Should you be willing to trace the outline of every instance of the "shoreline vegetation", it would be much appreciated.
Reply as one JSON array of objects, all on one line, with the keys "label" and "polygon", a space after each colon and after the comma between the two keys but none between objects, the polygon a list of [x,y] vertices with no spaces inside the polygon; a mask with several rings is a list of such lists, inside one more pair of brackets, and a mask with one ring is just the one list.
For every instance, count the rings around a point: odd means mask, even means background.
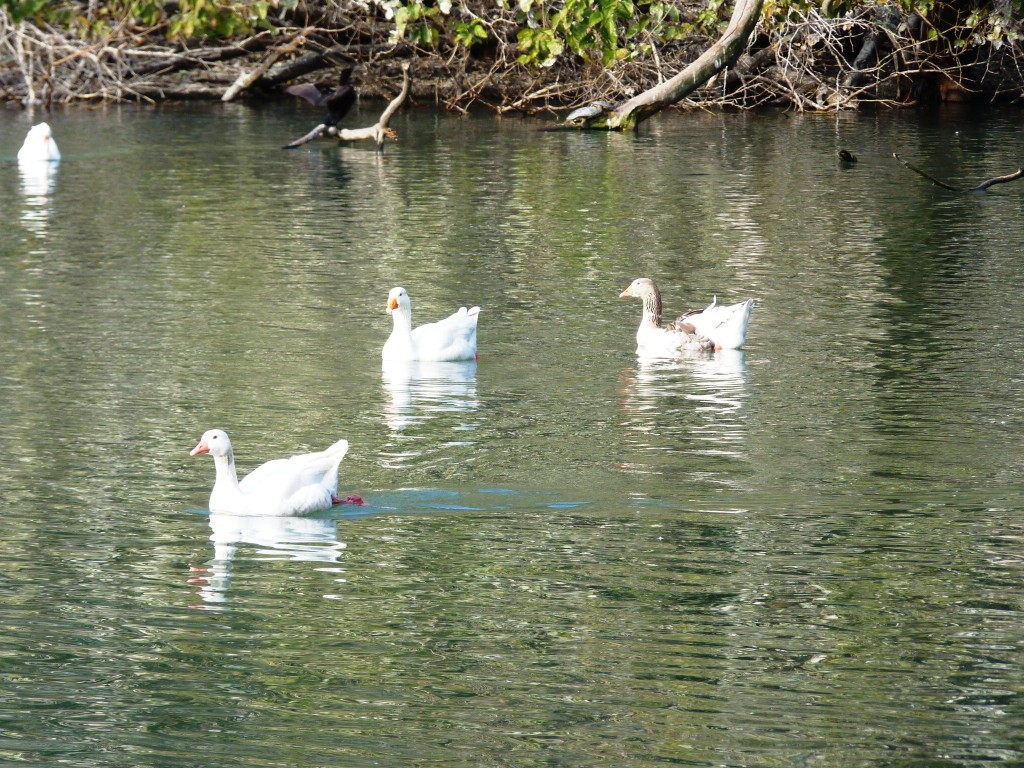
[{"label": "shoreline vegetation", "polygon": [[[666,84],[721,40],[735,6],[721,0],[649,2],[626,0],[499,1],[405,0],[151,0],[79,1],[7,0],[0,9],[0,98],[26,106],[186,99],[253,100],[276,98],[295,82],[337,83],[345,70],[362,97],[391,100],[407,86],[411,102],[461,112],[480,105],[496,112],[552,113],[599,102],[608,109]],[[1018,102],[1024,97],[1024,1],[926,3],[892,2],[754,0],[755,24],[729,61],[670,103],[683,108],[746,110],[767,107],[814,111],[904,107],[939,101]]]}]

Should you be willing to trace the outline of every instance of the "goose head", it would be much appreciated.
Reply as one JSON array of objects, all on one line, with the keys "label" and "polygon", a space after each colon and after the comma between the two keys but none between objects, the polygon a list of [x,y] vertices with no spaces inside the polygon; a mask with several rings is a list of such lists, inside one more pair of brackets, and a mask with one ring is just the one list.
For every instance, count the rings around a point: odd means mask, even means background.
[{"label": "goose head", "polygon": [[662,304],[661,294],[654,281],[649,278],[637,278],[620,294],[620,298],[641,298],[646,319],[650,319],[654,325],[660,327],[661,322]]},{"label": "goose head", "polygon": [[230,440],[226,432],[219,429],[212,429],[205,432],[202,436],[199,443],[190,452],[191,456],[202,454],[209,454],[215,457],[230,455],[232,454],[232,449]]},{"label": "goose head", "polygon": [[406,313],[411,313],[411,304],[409,296],[406,290],[402,287],[395,287],[389,293],[386,311],[390,314],[399,309]]},{"label": "goose head", "polygon": [[620,298],[644,298],[649,295],[659,293],[655,283],[649,278],[637,278],[624,290],[620,294]]}]

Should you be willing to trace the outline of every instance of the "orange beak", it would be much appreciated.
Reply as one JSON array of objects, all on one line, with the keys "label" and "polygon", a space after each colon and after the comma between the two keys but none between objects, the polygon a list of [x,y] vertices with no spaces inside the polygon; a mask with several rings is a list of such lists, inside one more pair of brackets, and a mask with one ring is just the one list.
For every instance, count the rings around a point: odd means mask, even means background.
[{"label": "orange beak", "polygon": [[195,448],[190,451],[190,456],[193,456],[201,454],[209,453],[209,447],[206,441],[201,441]]},{"label": "orange beak", "polygon": [[390,313],[391,312],[398,307],[398,300],[394,297],[389,297],[386,310]]},{"label": "orange beak", "polygon": [[630,284],[625,290],[621,292],[619,298],[628,298],[633,297],[632,287]]}]

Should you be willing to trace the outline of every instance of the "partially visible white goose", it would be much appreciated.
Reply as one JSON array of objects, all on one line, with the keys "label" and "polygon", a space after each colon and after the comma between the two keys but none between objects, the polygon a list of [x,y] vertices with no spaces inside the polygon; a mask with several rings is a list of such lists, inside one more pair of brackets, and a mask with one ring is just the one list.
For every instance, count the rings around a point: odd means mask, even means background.
[{"label": "partially visible white goose", "polygon": [[24,142],[17,155],[18,161],[59,161],[61,156],[50,127],[45,121],[32,127],[29,131]]},{"label": "partially visible white goose", "polygon": [[636,335],[638,351],[667,353],[681,349],[717,350],[726,349],[739,349],[745,342],[748,323],[754,303],[752,299],[734,305],[718,306],[716,298],[705,310],[688,313],[663,327],[661,320],[662,306],[661,294],[654,281],[648,278],[637,278],[620,294],[620,298],[640,298],[643,303],[643,316]]},{"label": "partially visible white goose", "polygon": [[214,428],[204,433],[198,445],[191,451],[190,455],[209,453],[215,459],[216,479],[209,502],[211,512],[219,512],[237,515],[302,515],[329,508],[335,504],[345,503],[337,496],[339,466],[349,447],[347,440],[340,440],[322,452],[305,454],[270,461],[259,466],[239,482],[237,478],[232,447],[226,431]]},{"label": "partially visible white goose", "polygon": [[384,362],[417,361],[451,362],[477,359],[477,328],[479,307],[463,308],[443,320],[413,328],[411,304],[407,291],[401,287],[395,287],[390,291],[386,309],[393,317],[393,331],[383,347],[382,354]]}]

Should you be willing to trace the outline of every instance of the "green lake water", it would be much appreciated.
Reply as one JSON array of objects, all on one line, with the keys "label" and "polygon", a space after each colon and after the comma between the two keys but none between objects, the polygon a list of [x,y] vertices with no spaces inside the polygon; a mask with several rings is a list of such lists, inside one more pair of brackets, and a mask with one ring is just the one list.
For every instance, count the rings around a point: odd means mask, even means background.
[{"label": "green lake water", "polygon": [[[892,153],[963,187],[1017,169],[1024,150],[1019,111],[809,115],[662,114],[631,135],[537,132],[544,120],[404,112],[392,123],[399,136],[380,157],[368,146],[279,148],[309,129],[318,117],[300,105],[85,108],[48,115],[64,159],[49,173],[24,173],[14,158],[31,118],[9,107],[0,116],[0,765],[113,768],[412,766],[780,766],[944,768],[1024,764],[1024,411],[1020,396],[1024,367],[1024,182],[957,196],[897,164]],[[207,512],[213,462],[188,452],[211,426],[230,432],[241,473],[266,460],[350,440],[339,489],[369,502],[303,519],[242,519]],[[669,317],[712,300],[757,302],[744,351],[649,361],[634,354],[640,303],[616,297],[638,275],[658,280]],[[382,372],[379,350],[390,332],[387,291],[407,287],[416,324],[479,304],[479,362]],[[379,105],[363,104],[354,125],[375,121]],[[857,165],[840,166],[837,149],[856,152]]]}]

